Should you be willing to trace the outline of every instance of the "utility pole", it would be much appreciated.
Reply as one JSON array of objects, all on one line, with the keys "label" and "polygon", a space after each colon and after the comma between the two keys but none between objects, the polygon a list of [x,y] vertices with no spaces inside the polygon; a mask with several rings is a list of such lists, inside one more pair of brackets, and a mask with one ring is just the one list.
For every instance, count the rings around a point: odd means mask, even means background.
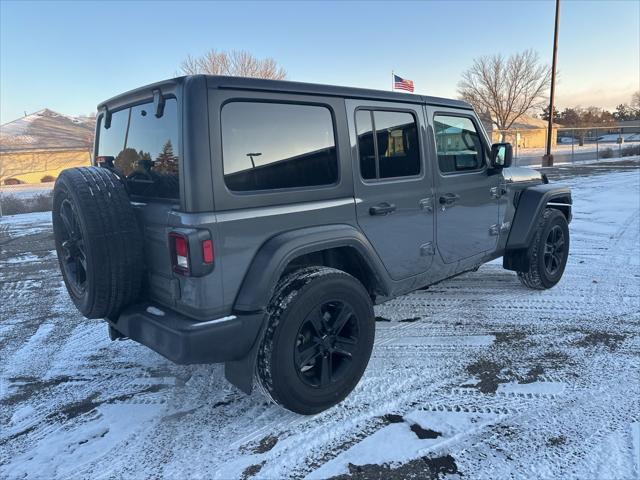
[{"label": "utility pole", "polygon": [[559,20],[560,0],[556,0],[555,19],[553,53],[550,96],[548,127],[547,132],[546,153],[542,161],[542,166],[553,166],[553,155],[551,154],[552,138],[553,127],[554,105],[555,83],[556,71],[558,38]]}]

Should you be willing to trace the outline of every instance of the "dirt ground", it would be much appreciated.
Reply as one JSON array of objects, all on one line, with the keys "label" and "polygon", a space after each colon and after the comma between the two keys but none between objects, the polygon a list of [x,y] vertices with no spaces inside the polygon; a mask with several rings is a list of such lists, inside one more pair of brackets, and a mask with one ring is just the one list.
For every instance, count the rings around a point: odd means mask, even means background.
[{"label": "dirt ground", "polygon": [[640,478],[640,163],[628,162],[545,169],[551,180],[570,184],[574,193],[574,220],[571,225],[571,254],[563,280],[553,290],[538,292],[522,287],[513,272],[502,270],[500,259],[466,274],[377,307],[376,341],[370,365],[358,387],[342,404],[316,416],[302,417],[267,403],[259,393],[246,396],[225,382],[221,365],[177,366],[148,349],[130,341],[110,342],[104,322],[81,318],[69,300],[57,268],[49,213],[0,218],[0,478],[330,478],[560,478],[605,479]]}]

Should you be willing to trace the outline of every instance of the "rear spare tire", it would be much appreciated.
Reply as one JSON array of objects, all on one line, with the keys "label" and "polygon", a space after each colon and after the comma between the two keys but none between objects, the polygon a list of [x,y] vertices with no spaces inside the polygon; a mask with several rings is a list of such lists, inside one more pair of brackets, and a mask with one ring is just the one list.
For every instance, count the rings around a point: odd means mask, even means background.
[{"label": "rear spare tire", "polygon": [[64,170],[56,181],[54,189],[52,218],[56,250],[63,278],[68,292],[79,311],[87,318],[104,318],[116,316],[124,307],[137,299],[140,293],[143,275],[143,239],[135,214],[124,185],[116,174],[105,168],[95,167],[81,167]]}]

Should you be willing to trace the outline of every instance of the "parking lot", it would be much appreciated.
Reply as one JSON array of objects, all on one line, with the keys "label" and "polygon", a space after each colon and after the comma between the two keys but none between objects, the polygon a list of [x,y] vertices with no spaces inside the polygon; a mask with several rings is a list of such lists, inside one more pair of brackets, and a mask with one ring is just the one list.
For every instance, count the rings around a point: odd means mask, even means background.
[{"label": "parking lot", "polygon": [[640,477],[640,162],[636,160],[602,165],[568,166],[547,170],[551,180],[565,182],[573,188],[574,219],[571,225],[571,251],[564,278],[553,290],[537,292],[521,287],[514,273],[502,269],[500,259],[471,272],[377,307],[376,340],[371,362],[360,384],[345,402],[321,414],[305,418],[267,403],[258,391],[247,397],[225,381],[221,365],[177,366],[150,350],[130,341],[110,342],[104,322],[82,319],[69,300],[57,267],[49,212],[0,218],[0,478],[148,478],[323,478],[350,475],[354,478],[538,478],[624,479]]}]

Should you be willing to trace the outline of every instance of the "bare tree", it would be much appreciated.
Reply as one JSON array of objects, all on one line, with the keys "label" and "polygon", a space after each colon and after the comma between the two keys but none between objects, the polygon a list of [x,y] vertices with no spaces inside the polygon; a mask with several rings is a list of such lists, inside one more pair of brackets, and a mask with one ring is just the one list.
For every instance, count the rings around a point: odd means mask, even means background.
[{"label": "bare tree", "polygon": [[462,98],[468,102],[480,113],[489,114],[499,130],[506,130],[524,114],[543,105],[550,83],[551,71],[549,66],[540,64],[538,54],[532,50],[528,50],[512,55],[506,59],[501,55],[485,56],[475,59],[472,66],[462,74],[462,78],[458,85],[458,92]]},{"label": "bare tree", "polygon": [[640,117],[640,90],[639,90],[634,93],[633,92],[631,103],[630,105],[632,112],[637,118]]},{"label": "bare tree", "polygon": [[189,55],[180,65],[180,70],[186,75],[199,74],[222,75],[262,78],[280,80],[285,79],[287,75],[285,70],[277,64],[273,58],[268,58],[260,59],[245,51],[232,50],[228,52],[213,49],[199,57],[193,57]]}]

